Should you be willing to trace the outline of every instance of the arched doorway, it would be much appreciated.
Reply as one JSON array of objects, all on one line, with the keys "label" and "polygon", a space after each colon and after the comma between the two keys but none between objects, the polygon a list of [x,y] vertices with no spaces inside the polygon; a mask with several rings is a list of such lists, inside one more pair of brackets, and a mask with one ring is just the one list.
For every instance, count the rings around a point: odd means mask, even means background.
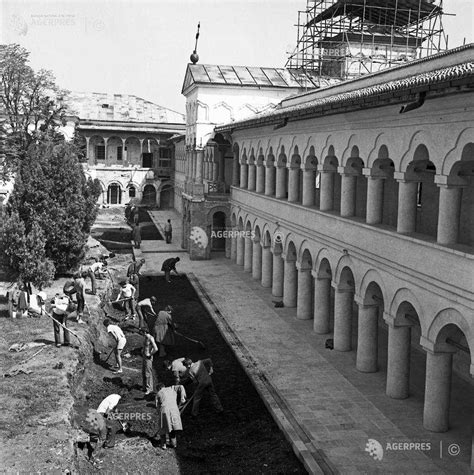
[{"label": "arched doorway", "polygon": [[173,205],[173,189],[169,186],[161,190],[160,195],[160,208],[162,209],[171,208]]},{"label": "arched doorway", "polygon": [[143,194],[142,203],[152,205],[156,204],[156,190],[154,186],[150,184],[144,186]]},{"label": "arched doorway", "polygon": [[107,203],[112,205],[121,204],[122,198],[122,191],[120,185],[116,183],[114,183],[109,185],[107,195]]},{"label": "arched doorway", "polygon": [[211,251],[225,251],[225,239],[226,219],[225,212],[219,211],[214,213],[212,219],[211,247]]}]

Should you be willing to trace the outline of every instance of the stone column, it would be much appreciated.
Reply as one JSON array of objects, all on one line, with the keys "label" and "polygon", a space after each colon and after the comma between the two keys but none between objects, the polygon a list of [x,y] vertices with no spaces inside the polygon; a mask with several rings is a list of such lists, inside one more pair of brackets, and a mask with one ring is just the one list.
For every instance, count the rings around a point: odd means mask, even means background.
[{"label": "stone column", "polygon": [[439,201],[438,227],[437,232],[437,242],[443,245],[456,244],[458,240],[459,223],[460,217],[462,192],[462,188],[458,186],[452,186],[438,185],[440,190]]},{"label": "stone column", "polygon": [[273,196],[275,193],[275,168],[273,165],[266,167],[265,176],[265,195],[268,196]]},{"label": "stone column", "polygon": [[256,183],[256,166],[253,164],[249,165],[248,166],[248,190],[253,191],[255,191]]},{"label": "stone column", "polygon": [[334,349],[340,351],[350,351],[352,346],[351,342],[352,334],[352,314],[353,292],[351,289],[336,289],[335,294],[334,325]]},{"label": "stone column", "polygon": [[253,238],[252,261],[252,277],[256,280],[260,280],[262,276],[262,248],[259,239]]},{"label": "stone column", "polygon": [[139,162],[139,166],[142,167],[143,165],[143,147],[144,139],[139,139],[140,145],[140,151]]},{"label": "stone column", "polygon": [[341,217],[350,217],[354,216],[355,212],[356,190],[356,183],[357,177],[343,172],[341,183]]},{"label": "stone column", "polygon": [[217,180],[218,182],[218,177],[219,167],[217,162],[213,161],[211,165],[212,171],[211,175],[212,177],[212,181],[216,182]]},{"label": "stone column", "polygon": [[196,150],[192,150],[191,153],[191,175],[192,181],[194,181],[196,177]]},{"label": "stone column", "polygon": [[273,257],[272,268],[272,295],[276,297],[283,297],[283,286],[284,264],[283,259],[280,250],[280,252],[272,250]]},{"label": "stone column", "polygon": [[407,325],[401,326],[395,326],[395,323],[387,321],[388,327],[388,352],[387,371],[386,392],[387,396],[396,399],[404,399],[408,397],[409,393],[410,357],[410,341],[411,327]]},{"label": "stone column", "polygon": [[285,307],[296,307],[297,303],[297,295],[298,273],[296,268],[295,261],[284,259],[284,272],[283,295],[283,303]]},{"label": "stone column", "polygon": [[298,273],[297,292],[297,311],[296,318],[303,320],[308,320],[313,318],[312,309],[313,277],[312,279],[311,269],[301,269],[300,264],[297,264]]},{"label": "stone column", "polygon": [[[105,158],[104,163],[107,168],[108,164],[108,137],[105,137],[103,138],[104,142],[104,160]],[[141,141],[141,147],[142,145],[143,141],[142,143]]]},{"label": "stone column", "polygon": [[203,159],[204,151],[202,150],[196,150],[196,183],[201,184],[203,183],[203,178],[202,174],[203,168]]},{"label": "stone column", "polygon": [[[216,181],[218,180],[219,182],[224,183],[225,181],[225,150],[219,148],[217,149],[219,158],[218,165],[218,175],[215,180]],[[215,159],[215,154],[214,156],[214,161]]]},{"label": "stone column", "polygon": [[449,412],[452,369],[452,353],[434,352],[427,349],[425,390],[423,425],[426,429],[435,432],[444,432],[448,430],[449,426]]},{"label": "stone column", "polygon": [[239,155],[238,151],[234,151],[233,154],[233,158],[232,179],[232,186],[236,186],[235,187],[239,186]]},{"label": "stone column", "polygon": [[334,189],[334,181],[333,172],[329,171],[321,170],[320,173],[320,211],[329,211],[333,209],[334,205],[334,199],[333,195]]},{"label": "stone column", "polygon": [[239,234],[237,238],[236,260],[236,264],[242,266],[244,265],[244,240],[243,236]]},{"label": "stone column", "polygon": [[314,275],[315,279],[314,296],[314,321],[313,328],[315,333],[320,334],[327,334],[330,330],[329,326],[330,314],[331,281],[329,277],[318,277],[316,273]]},{"label": "stone column", "polygon": [[240,188],[247,188],[248,184],[248,165],[245,163],[241,163],[240,168]]},{"label": "stone column", "polygon": [[415,232],[416,226],[417,193],[418,183],[414,181],[399,180],[398,208],[397,227],[397,233],[410,233]]},{"label": "stone column", "polygon": [[285,199],[286,197],[286,189],[287,185],[286,178],[287,180],[286,171],[286,167],[282,166],[278,166],[276,170],[276,189],[275,196],[276,198]]},{"label": "stone column", "polygon": [[367,199],[366,220],[367,224],[381,224],[383,216],[383,178],[367,176],[368,183],[367,186]]},{"label": "stone column", "polygon": [[288,197],[288,202],[298,202],[299,196],[299,171],[300,169],[296,167],[289,168]]},{"label": "stone column", "polygon": [[378,313],[379,307],[376,305],[369,305],[359,304],[358,327],[358,342],[356,360],[356,367],[359,371],[367,373],[376,372],[378,369]]},{"label": "stone column", "polygon": [[[232,262],[234,262],[236,261],[237,253],[237,237],[236,237],[233,235],[232,234],[231,241],[231,253],[230,257]],[[234,233],[236,232],[236,228],[232,228],[232,232]]]},{"label": "stone column", "polygon": [[244,237],[244,271],[248,272],[252,272],[252,240],[250,236],[251,235]]},{"label": "stone column", "polygon": [[265,191],[265,167],[262,165],[257,165],[256,170],[256,192],[259,193],[264,193]]},{"label": "stone column", "polygon": [[85,137],[86,143],[86,155],[87,161],[90,166],[94,166],[95,164],[95,162],[90,151],[90,137]]},{"label": "stone column", "polygon": [[262,255],[262,266],[261,285],[266,288],[270,288],[272,285],[272,276],[273,260],[270,246],[265,246],[261,245],[263,246]]},{"label": "stone column", "polygon": [[313,206],[315,198],[315,170],[309,169],[311,170],[303,170],[303,181],[302,202],[302,206]]}]

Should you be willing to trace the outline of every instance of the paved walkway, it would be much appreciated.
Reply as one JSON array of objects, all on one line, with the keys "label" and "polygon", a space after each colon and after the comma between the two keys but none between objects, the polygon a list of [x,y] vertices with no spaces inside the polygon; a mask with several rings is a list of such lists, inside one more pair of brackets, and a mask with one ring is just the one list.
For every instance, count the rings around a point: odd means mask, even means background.
[{"label": "paved walkway", "polygon": [[[423,399],[421,386],[424,380],[422,355],[414,353],[412,364],[414,377],[418,384],[413,385],[414,396],[402,401],[391,399],[384,395],[386,374],[383,369],[377,373],[363,374],[355,370],[355,352],[342,353],[325,349],[326,335],[316,335],[312,330],[312,321],[303,321],[295,319],[295,309],[274,307],[270,290],[262,288],[243,268],[232,263],[221,255],[209,261],[190,261],[188,253],[183,253],[177,270],[187,273],[222,332],[228,340],[275,418],[310,473],[401,473],[469,473],[470,447],[470,433],[464,423],[444,434],[436,434],[424,430],[422,424]],[[137,254],[146,258],[144,273],[157,273],[164,259],[174,255],[180,248],[179,228],[181,217],[172,211],[151,211],[155,223],[162,227],[168,218],[172,219],[174,230],[173,245],[161,242],[155,252],[148,243]],[[382,460],[376,460],[365,450],[370,438],[376,440],[384,451]],[[455,378],[453,394],[468,394],[469,384]],[[462,397],[451,404],[460,411],[469,410],[469,401]],[[458,444],[462,450],[458,456],[449,456],[448,451],[449,444]],[[423,451],[401,444],[418,443],[418,448],[431,449]],[[382,456],[380,449],[374,456]],[[382,346],[384,337],[381,331]]]}]

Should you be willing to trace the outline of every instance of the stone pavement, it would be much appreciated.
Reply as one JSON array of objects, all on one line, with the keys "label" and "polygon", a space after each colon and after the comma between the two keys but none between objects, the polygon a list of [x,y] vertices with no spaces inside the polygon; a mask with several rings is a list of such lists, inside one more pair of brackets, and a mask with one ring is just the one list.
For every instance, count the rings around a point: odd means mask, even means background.
[{"label": "stone pavement", "polygon": [[[395,473],[399,474],[424,473],[469,473],[470,445],[469,435],[462,429],[454,429],[444,434],[437,434],[426,431],[422,425],[423,402],[420,388],[414,385],[414,396],[404,400],[394,400],[385,396],[385,370],[370,374],[358,372],[355,367],[355,352],[342,353],[326,349],[324,344],[329,335],[316,335],[312,329],[313,321],[296,320],[295,309],[274,307],[270,289],[265,289],[239,266],[220,255],[209,261],[190,261],[188,253],[181,253],[178,270],[186,273],[222,332],[239,358],[275,419],[286,435],[300,459],[310,473]],[[172,211],[152,211],[153,222],[163,226],[167,218],[172,218],[174,230],[173,243],[167,252],[166,243],[162,242],[155,252],[149,243],[136,254],[146,258],[144,273],[158,274],[163,260],[174,255],[180,248],[180,217]],[[424,381],[421,356],[413,359],[415,376],[419,383]],[[447,446],[458,443],[462,450],[459,456],[449,456]],[[373,456],[365,450],[369,440],[373,438]],[[453,394],[462,394],[462,381],[456,381],[457,387]],[[417,451],[414,446],[392,445],[396,443],[420,443]],[[453,403],[470,404],[462,399]]]}]

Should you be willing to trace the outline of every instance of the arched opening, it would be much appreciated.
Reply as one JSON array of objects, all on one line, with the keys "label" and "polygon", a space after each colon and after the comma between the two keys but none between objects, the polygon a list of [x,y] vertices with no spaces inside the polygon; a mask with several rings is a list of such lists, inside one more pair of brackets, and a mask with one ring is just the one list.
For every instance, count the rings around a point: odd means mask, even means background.
[{"label": "arched opening", "polygon": [[173,208],[174,197],[173,188],[170,186],[166,186],[161,189],[160,196],[160,208],[163,209]]},{"label": "arched opening", "polygon": [[354,303],[355,281],[352,271],[347,265],[341,271],[338,285],[335,292],[334,313],[334,349],[340,351],[350,351],[356,346],[357,338],[357,308]]},{"label": "arched opening", "polygon": [[314,298],[314,283],[312,274],[313,262],[311,254],[309,250],[305,249],[301,257],[298,269],[298,287],[297,310],[297,318],[299,319],[308,320],[313,318]]},{"label": "arched opening", "polygon": [[143,190],[142,203],[142,204],[151,205],[155,205],[156,203],[156,190],[154,186],[150,184],[146,184]]},{"label": "arched opening", "polygon": [[122,200],[122,190],[119,184],[115,183],[113,183],[109,185],[107,195],[107,203],[113,205],[121,204]]},{"label": "arched opening", "polygon": [[225,251],[226,237],[225,239],[226,221],[226,217],[225,213],[221,211],[218,211],[213,214],[212,218],[211,241],[211,251]]},{"label": "arched opening", "polygon": [[474,246],[474,143],[468,143],[464,147],[459,161],[454,164],[449,174],[448,181],[448,188],[452,187],[451,192],[455,196],[447,196],[445,200],[455,202],[455,207],[451,206],[451,212],[459,209],[459,216],[454,216],[447,220],[446,225],[453,223],[451,227],[458,228],[456,243],[458,243],[470,246]]},{"label": "arched opening", "polygon": [[128,188],[128,195],[130,199],[136,197],[136,189],[134,185],[129,185]]},{"label": "arched opening", "polygon": [[125,147],[123,153],[123,162],[129,165],[137,165],[141,166],[140,155],[141,151],[141,147],[140,142],[137,137],[128,137],[125,142]]},{"label": "arched opening", "polygon": [[416,148],[413,159],[407,169],[407,177],[411,180],[417,182],[416,198],[416,211],[415,232],[428,235],[433,237],[437,236],[438,211],[439,207],[439,190],[434,181],[434,177],[436,173],[436,166],[430,161],[428,151],[425,145],[420,145]]},{"label": "arched opening", "polygon": [[288,244],[284,259],[284,269],[283,292],[283,303],[285,307],[297,307],[298,279],[296,263],[297,257],[296,247],[291,240]]}]

